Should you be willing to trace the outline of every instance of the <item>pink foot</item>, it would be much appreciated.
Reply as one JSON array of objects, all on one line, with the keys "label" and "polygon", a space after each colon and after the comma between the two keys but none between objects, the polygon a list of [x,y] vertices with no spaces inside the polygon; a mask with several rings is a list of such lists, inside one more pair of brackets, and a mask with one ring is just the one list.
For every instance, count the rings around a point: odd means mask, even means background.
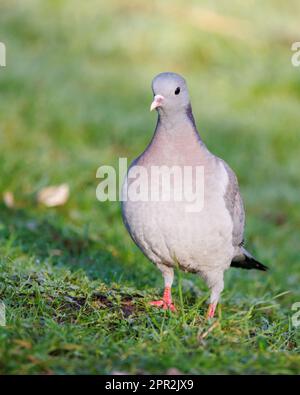
[{"label": "pink foot", "polygon": [[165,310],[169,310],[173,312],[177,311],[173,303],[172,304],[171,291],[170,287],[166,287],[164,291],[163,298],[162,300],[154,301],[150,302],[150,305],[158,307],[160,307]]},{"label": "pink foot", "polygon": [[165,310],[169,310],[173,312],[177,311],[173,303],[171,303],[167,304],[166,302],[162,300],[157,300],[159,301],[152,301],[151,300],[150,305],[158,307],[160,307]]},{"label": "pink foot", "polygon": [[209,304],[209,305],[206,316],[207,319],[213,318],[215,313],[216,307],[217,305],[214,303],[213,303]]}]

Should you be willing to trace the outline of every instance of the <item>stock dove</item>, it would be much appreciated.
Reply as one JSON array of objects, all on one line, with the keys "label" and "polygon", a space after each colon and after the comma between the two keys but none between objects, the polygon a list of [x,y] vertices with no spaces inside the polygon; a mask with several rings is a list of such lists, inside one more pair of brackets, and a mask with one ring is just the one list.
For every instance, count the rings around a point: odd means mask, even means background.
[{"label": "stock dove", "polygon": [[[267,270],[266,266],[257,261],[243,246],[243,239],[245,216],[243,204],[235,174],[225,162],[211,153],[201,139],[196,127],[192,111],[186,82],[179,74],[165,72],[156,76],[152,83],[154,97],[150,110],[156,109],[158,113],[158,120],[153,138],[146,149],[130,166],[122,189],[122,214],[125,225],[133,240],[146,256],[156,265],[163,275],[165,288],[162,300],[150,302],[152,305],[175,311],[175,307],[172,302],[171,291],[174,275],[174,267],[178,266],[181,270],[199,274],[206,283],[211,292],[207,317],[212,319],[224,285],[224,271],[231,266],[249,269]],[[187,187],[185,182],[177,183],[181,175],[190,175]],[[164,181],[169,181],[169,189],[165,187]],[[196,199],[196,203],[191,207],[192,197]],[[165,178],[167,169],[171,169],[169,176]],[[203,173],[197,173],[196,168],[203,169]],[[197,183],[200,179],[202,188],[198,188]],[[188,173],[184,173],[187,168],[192,170]],[[153,177],[152,171],[160,177]],[[193,194],[194,189],[199,196]]]}]

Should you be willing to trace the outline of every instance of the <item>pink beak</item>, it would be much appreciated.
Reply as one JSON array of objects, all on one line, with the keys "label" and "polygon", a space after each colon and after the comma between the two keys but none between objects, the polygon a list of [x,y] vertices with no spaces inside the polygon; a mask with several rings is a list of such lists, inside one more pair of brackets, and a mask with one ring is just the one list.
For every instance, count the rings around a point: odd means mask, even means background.
[{"label": "pink beak", "polygon": [[155,94],[154,99],[150,107],[150,111],[151,111],[157,108],[162,106],[162,105],[164,98],[162,95],[156,95]]}]

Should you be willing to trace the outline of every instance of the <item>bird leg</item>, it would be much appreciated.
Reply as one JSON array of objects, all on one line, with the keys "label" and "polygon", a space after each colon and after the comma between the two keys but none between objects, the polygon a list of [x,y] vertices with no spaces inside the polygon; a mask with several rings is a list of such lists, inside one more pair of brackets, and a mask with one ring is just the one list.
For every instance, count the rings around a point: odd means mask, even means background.
[{"label": "bird leg", "polygon": [[164,278],[165,286],[165,287],[162,300],[152,301],[151,300],[150,305],[158,307],[160,307],[165,310],[169,310],[173,312],[177,310],[172,302],[171,289],[171,287],[173,282],[174,274],[173,269],[164,265],[157,265],[158,267],[162,272]]},{"label": "bird leg", "polygon": [[209,306],[206,315],[206,319],[210,319],[214,317],[216,308],[220,297],[220,295],[224,287],[223,274],[224,273],[218,275],[214,275],[213,277],[208,278],[208,284],[211,290],[211,293]]}]

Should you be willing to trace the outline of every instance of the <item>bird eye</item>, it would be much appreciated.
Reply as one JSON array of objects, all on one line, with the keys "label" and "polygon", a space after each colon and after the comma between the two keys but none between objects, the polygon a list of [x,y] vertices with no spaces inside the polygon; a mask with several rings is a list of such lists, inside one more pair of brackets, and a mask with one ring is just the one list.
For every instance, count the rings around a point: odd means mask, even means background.
[{"label": "bird eye", "polygon": [[174,95],[178,95],[180,92],[180,87],[177,87],[174,93],[176,94]]}]

